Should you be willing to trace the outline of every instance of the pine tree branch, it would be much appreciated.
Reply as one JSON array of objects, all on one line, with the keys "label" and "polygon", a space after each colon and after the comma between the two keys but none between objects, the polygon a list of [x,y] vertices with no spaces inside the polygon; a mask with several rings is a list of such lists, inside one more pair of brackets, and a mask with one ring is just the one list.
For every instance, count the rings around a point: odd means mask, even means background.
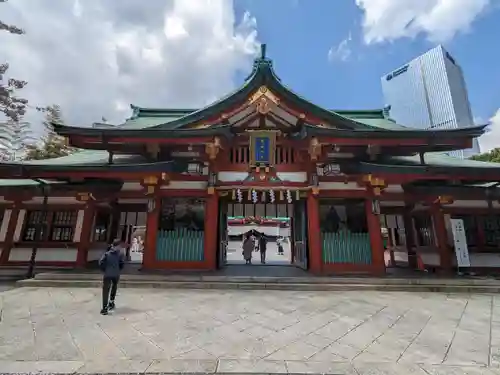
[{"label": "pine tree branch", "polygon": [[[16,90],[22,89],[27,83],[26,81],[15,79],[13,78],[5,79],[5,75],[9,67],[8,63],[0,64],[0,112],[13,121],[19,121],[22,116],[26,113],[27,100],[16,96],[15,95]],[[7,31],[8,33],[20,35],[24,34],[24,30],[14,25],[7,24],[0,19],[0,31]],[[0,3],[4,3],[8,0],[0,0]]]}]

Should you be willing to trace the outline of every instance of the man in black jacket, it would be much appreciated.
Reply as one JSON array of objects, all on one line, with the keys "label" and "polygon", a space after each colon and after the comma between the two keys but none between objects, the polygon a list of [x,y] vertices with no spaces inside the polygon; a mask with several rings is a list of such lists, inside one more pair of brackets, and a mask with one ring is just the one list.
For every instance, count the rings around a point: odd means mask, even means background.
[{"label": "man in black jacket", "polygon": [[261,263],[264,264],[266,263],[266,257],[267,243],[267,239],[264,233],[260,233],[259,236],[259,247],[261,259]]},{"label": "man in black jacket", "polygon": [[118,283],[121,271],[123,268],[126,261],[122,252],[121,241],[115,239],[110,247],[103,255],[99,261],[99,266],[103,274],[102,299],[103,306],[101,312],[102,315],[107,315],[109,310],[115,309],[115,299],[117,291]]}]

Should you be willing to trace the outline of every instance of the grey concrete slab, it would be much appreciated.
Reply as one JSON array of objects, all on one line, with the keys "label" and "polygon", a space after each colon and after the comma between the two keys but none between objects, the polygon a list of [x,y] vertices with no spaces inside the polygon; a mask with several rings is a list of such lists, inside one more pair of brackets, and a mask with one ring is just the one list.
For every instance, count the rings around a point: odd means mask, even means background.
[{"label": "grey concrete slab", "polygon": [[2,281],[0,279],[0,292],[3,292],[14,289],[16,286],[15,282],[14,281],[10,282]]},{"label": "grey concrete slab", "polygon": [[346,292],[306,292],[288,291],[121,289],[117,298],[117,309],[108,316],[100,316],[100,289],[21,288],[0,293],[1,318],[0,323],[0,372],[14,373],[45,372],[72,373],[133,372],[178,372],[285,373],[395,374],[469,374],[500,375],[500,298],[490,295],[453,295],[434,293]]},{"label": "grey concrete slab", "polygon": [[241,360],[237,359],[233,360],[224,360],[224,359],[220,361],[216,372],[223,373],[238,373],[242,374],[245,373],[284,374],[288,373],[285,361],[259,360]]},{"label": "grey concrete slab", "polygon": [[78,374],[103,374],[111,372],[112,373],[143,373],[151,366],[151,361],[138,360],[120,359],[116,359],[94,358],[93,360],[84,362],[82,366],[76,370]]},{"label": "grey concrete slab", "polygon": [[355,369],[359,375],[424,375],[428,375],[419,365],[415,364],[406,364],[384,363],[359,363],[354,365]]},{"label": "grey concrete slab", "polygon": [[197,360],[193,359],[187,360],[175,360],[161,360],[153,361],[147,369],[146,372],[155,373],[214,373],[217,368],[217,360]]},{"label": "grey concrete slab", "polygon": [[320,374],[353,375],[359,375],[359,374],[350,363],[329,362],[327,361],[323,362],[307,361],[286,361],[286,365],[288,373],[293,374]]},{"label": "grey concrete slab", "polygon": [[84,363],[79,361],[10,361],[0,360],[0,374],[32,374],[41,373],[70,374],[74,373],[83,367]]},{"label": "grey concrete slab", "polygon": [[476,367],[464,366],[453,366],[433,365],[435,366],[427,365],[423,365],[422,367],[428,375],[499,375],[500,371],[496,369],[489,369],[489,368],[474,366]]}]

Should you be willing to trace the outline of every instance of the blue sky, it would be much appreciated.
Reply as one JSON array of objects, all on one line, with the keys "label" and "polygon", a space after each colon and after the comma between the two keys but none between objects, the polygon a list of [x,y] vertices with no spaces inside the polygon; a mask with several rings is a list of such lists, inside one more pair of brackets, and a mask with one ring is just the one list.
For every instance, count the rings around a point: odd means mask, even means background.
[{"label": "blue sky", "polygon": [[[494,0],[470,21],[468,30],[464,32],[462,26],[454,35],[434,36],[432,27],[410,36],[391,38],[388,33],[385,41],[367,43],[363,26],[366,9],[357,6],[356,1],[340,0],[295,0],[289,1],[241,0],[236,2],[236,12],[240,15],[247,10],[256,18],[259,41],[266,43],[269,57],[273,59],[278,76],[296,91],[320,105],[330,108],[349,109],[379,108],[384,105],[379,78],[441,42],[463,68],[474,117],[485,121],[489,120],[500,107],[500,49],[497,44],[500,33],[500,3]],[[341,44],[339,52],[328,57],[328,50],[337,51]],[[477,0],[457,0],[457,3],[472,2]],[[450,13],[449,17],[459,16]]]}]

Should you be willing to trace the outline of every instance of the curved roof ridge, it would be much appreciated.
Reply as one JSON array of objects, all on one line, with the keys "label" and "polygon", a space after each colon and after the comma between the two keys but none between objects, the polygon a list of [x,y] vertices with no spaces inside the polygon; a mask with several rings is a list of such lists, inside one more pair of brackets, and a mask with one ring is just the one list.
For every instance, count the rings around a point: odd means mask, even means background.
[{"label": "curved roof ridge", "polygon": [[[304,113],[309,113],[324,125],[336,125],[338,129],[353,130],[378,131],[387,133],[391,131],[415,131],[415,128],[400,125],[384,116],[384,109],[355,111],[341,110],[336,111],[326,109],[308,100],[281,82],[273,67],[273,61],[265,56],[266,48],[265,43],[261,48],[261,55],[254,60],[252,72],[242,85],[215,101],[201,108],[191,111],[187,109],[175,109],[145,108],[132,105],[133,114],[130,120],[136,120],[141,117],[139,112],[164,114],[169,119],[163,119],[161,115],[157,116],[159,121],[146,127],[129,129],[125,126],[113,128],[103,126],[98,129],[92,129],[103,133],[118,131],[132,134],[145,129],[153,131],[159,130],[166,131],[179,131],[184,130],[188,133],[196,129],[185,129],[186,125],[198,123],[202,125],[207,118],[213,118],[214,114],[220,114],[237,105],[241,105],[260,87],[265,85],[285,102],[289,102],[295,107],[299,107]],[[62,126],[58,124],[55,128],[62,132],[71,132],[89,128]],[[334,127],[325,127],[311,124],[310,128],[327,129]],[[359,113],[358,119],[354,114],[352,117],[346,116],[350,113]],[[453,132],[455,129],[443,129],[443,132]],[[212,126],[205,129],[225,129]],[[468,131],[477,129],[483,131],[482,127],[472,128]],[[170,114],[178,114],[181,116],[167,116]],[[371,113],[374,117],[370,118]]]},{"label": "curved roof ridge", "polygon": [[329,109],[329,111],[336,113],[350,113],[357,114],[355,113],[364,114],[380,114],[382,117],[384,109],[378,108],[375,109]]},{"label": "curved roof ridge", "polygon": [[[246,88],[247,84],[246,83],[235,90],[214,102],[204,107],[187,114],[176,119],[169,123],[172,128],[180,131],[179,127],[183,125],[192,117],[191,122],[201,121],[205,117],[204,112],[214,107],[219,106],[236,95],[242,92]],[[165,123],[163,124],[156,125],[148,129],[160,128],[167,124]]]},{"label": "curved roof ridge", "polygon": [[[330,110],[328,110],[310,101],[301,95],[297,93],[292,89],[288,86],[282,83],[280,79],[275,72],[271,64],[269,67],[269,72],[274,81],[275,82],[271,81],[271,88],[275,88],[279,91],[283,90],[281,94],[285,94],[284,96],[290,95],[293,99],[297,100],[310,107],[316,112],[323,116],[319,117],[327,117],[331,116],[338,117],[345,122],[356,127],[363,128],[369,126],[362,123],[346,117],[339,114]],[[325,120],[325,118],[322,119]]]},{"label": "curved roof ridge", "polygon": [[[227,101],[232,99],[235,102],[246,98],[254,90],[263,85],[268,85],[270,89],[280,92],[286,97],[291,97],[292,101],[298,101],[311,108],[314,112],[319,113],[323,120],[328,122],[332,120],[336,117],[343,122],[350,128],[370,128],[377,129],[376,127],[363,123],[326,109],[306,99],[281,82],[281,80],[276,73],[273,66],[273,61],[266,57],[266,46],[264,43],[261,47],[261,55],[254,60],[253,68],[251,73],[240,87],[219,99],[211,104],[172,121],[168,123],[171,129],[178,129],[189,122],[201,121],[205,117],[204,114],[209,110],[217,110],[217,107],[223,104],[228,104]],[[163,128],[167,123],[153,126],[147,129]]]},{"label": "curved roof ridge", "polygon": [[133,110],[137,110],[141,112],[194,112],[199,110],[200,108],[195,109],[193,108],[173,108],[167,107],[169,108],[161,107],[146,107],[138,106],[134,104],[130,104],[130,106]]}]

